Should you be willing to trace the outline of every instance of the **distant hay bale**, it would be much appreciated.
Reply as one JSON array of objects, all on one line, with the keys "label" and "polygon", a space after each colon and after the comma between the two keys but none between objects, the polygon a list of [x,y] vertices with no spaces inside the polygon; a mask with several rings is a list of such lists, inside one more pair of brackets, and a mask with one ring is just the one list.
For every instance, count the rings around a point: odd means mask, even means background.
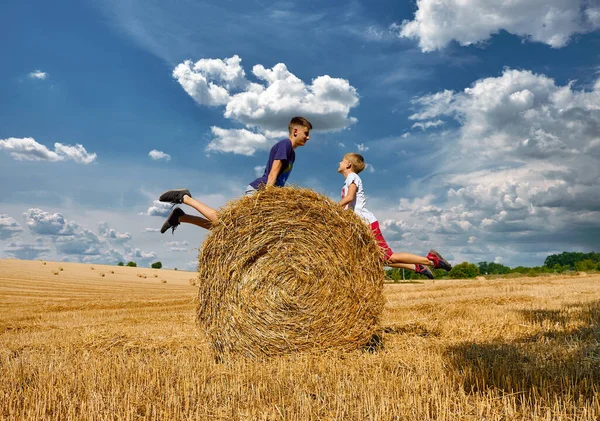
[{"label": "distant hay bale", "polygon": [[346,351],[365,347],[377,331],[384,302],[382,293],[384,276],[380,250],[368,226],[353,212],[344,210],[330,199],[311,190],[292,188],[269,188],[254,195],[236,200],[220,210],[220,220],[212,229],[200,251],[198,284],[199,290],[198,319],[216,354],[233,353],[251,357],[270,356],[302,351],[319,351],[332,349]]}]

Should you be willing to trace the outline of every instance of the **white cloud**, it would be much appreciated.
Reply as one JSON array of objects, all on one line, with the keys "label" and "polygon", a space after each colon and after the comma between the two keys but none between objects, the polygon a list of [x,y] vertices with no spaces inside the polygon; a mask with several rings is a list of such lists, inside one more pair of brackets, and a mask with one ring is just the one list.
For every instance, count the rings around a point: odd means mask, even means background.
[{"label": "white cloud", "polygon": [[189,241],[168,241],[170,242],[165,242],[166,247],[167,245],[167,250],[170,252],[188,252],[191,250]]},{"label": "white cloud", "polygon": [[158,228],[143,228],[145,229],[141,232],[158,232],[161,230]]},{"label": "white cloud", "polygon": [[363,143],[359,144],[355,144],[359,152],[364,152],[369,150],[369,147],[367,146]]},{"label": "white cloud", "polygon": [[36,238],[34,242],[26,242],[20,239],[13,240],[6,245],[3,252],[8,256],[24,260],[32,260],[47,257],[51,251],[50,249],[41,238]]},{"label": "white cloud", "polygon": [[41,161],[58,162],[56,161],[71,160],[79,163],[88,164],[94,161],[97,157],[95,153],[89,154],[82,145],[78,144],[74,146],[57,143],[54,144],[55,151],[51,151],[45,146],[37,142],[32,138],[9,138],[0,141],[0,148],[9,152],[12,157],[18,160]]},{"label": "white cloud", "polygon": [[48,73],[39,70],[35,70],[35,71],[29,73],[29,77],[33,79],[45,80],[49,76]]},{"label": "white cloud", "polygon": [[145,213],[141,214],[144,215],[166,217],[168,216],[172,209],[172,204],[168,203],[161,202],[157,200],[153,200],[153,206],[149,207]]},{"label": "white cloud", "polygon": [[[23,215],[30,232],[41,236],[40,239],[47,238],[63,261],[114,263],[123,259],[122,253],[111,246],[107,240],[111,239],[117,243],[122,243],[131,239],[130,233],[120,234],[110,229],[106,223],[100,222],[99,227],[99,235],[73,221],[66,220],[60,212],[52,214],[37,208],[29,208]],[[25,244],[23,247],[24,253],[33,253],[36,249]],[[11,249],[11,251],[16,253],[18,249]]]},{"label": "white cloud", "polygon": [[194,63],[190,60],[185,61],[176,66],[173,72],[173,76],[181,85],[188,94],[198,103],[202,105],[214,106],[225,105],[230,101],[229,89],[238,88],[243,88],[247,83],[245,77],[245,73],[240,64],[241,60],[237,55],[223,60],[217,59],[202,59]]},{"label": "white cloud", "polygon": [[46,235],[69,235],[73,233],[73,226],[66,222],[61,213],[57,213],[51,214],[38,208],[31,208],[22,214],[26,224],[30,231],[35,234]]},{"label": "white cloud", "polygon": [[156,261],[157,257],[156,253],[142,250],[138,248],[130,248],[126,250],[126,255],[125,253],[126,260],[128,260],[136,262],[138,266],[148,266],[151,262]]},{"label": "white cloud", "polygon": [[164,153],[164,152],[153,149],[148,154],[151,159],[156,160],[165,159],[163,160],[170,161],[171,159],[171,155]]},{"label": "white cloud", "polygon": [[327,131],[338,131],[346,128],[357,122],[356,118],[349,116],[350,109],[359,104],[359,98],[355,88],[346,80],[325,75],[317,77],[307,84],[291,73],[283,63],[278,63],[270,69],[256,64],[251,71],[258,83],[248,80],[241,64],[241,60],[237,55],[223,60],[215,59],[202,59],[194,63],[188,60],[177,65],[172,75],[198,104],[209,106],[224,106],[224,117],[245,125],[246,129],[238,130],[229,130],[211,127],[214,137],[208,145],[207,150],[252,155],[256,150],[268,147],[266,139],[274,137],[274,133],[279,133],[286,128],[291,118],[298,115],[306,117],[313,125],[316,130]]},{"label": "white cloud", "polygon": [[430,128],[434,128],[442,125],[445,124],[444,121],[440,120],[436,120],[434,121],[418,122],[413,124],[411,128],[420,128],[424,131]]},{"label": "white cloud", "polygon": [[110,228],[106,221],[100,221],[98,224],[98,232],[100,236],[106,239],[119,243],[123,243],[132,239],[132,235],[128,232],[124,233],[117,233],[114,229]]},{"label": "white cloud", "polygon": [[426,234],[434,241],[452,246],[456,258],[486,260],[490,261],[499,256],[523,262],[522,256],[534,249],[558,252],[574,248],[592,250],[600,234],[600,142],[600,80],[589,90],[576,89],[572,83],[561,86],[549,77],[524,70],[506,69],[500,76],[480,79],[461,92],[445,91],[415,99],[416,111],[411,118],[418,121],[455,119],[460,128],[447,138],[447,158],[431,177],[420,181],[419,191],[436,192],[409,200],[401,198],[399,210],[404,221],[414,226],[409,232]]},{"label": "white cloud", "polygon": [[95,153],[89,154],[82,145],[78,144],[74,146],[68,145],[64,145],[60,143],[55,143],[54,146],[57,154],[64,159],[69,159],[74,161],[78,163],[88,164],[96,160],[97,155]]},{"label": "white cloud", "polygon": [[8,215],[4,214],[0,214],[0,240],[5,240],[14,236],[18,234],[24,230],[19,223],[14,219]]},{"label": "white cloud", "polygon": [[260,177],[263,175],[266,168],[266,166],[255,166],[254,168],[254,172],[256,177]]},{"label": "white cloud", "polygon": [[267,150],[272,146],[264,135],[259,133],[254,133],[245,129],[224,129],[212,126],[211,129],[213,136],[206,149],[207,151],[224,152],[229,152],[249,156],[254,154],[256,150]]},{"label": "white cloud", "polygon": [[417,10],[412,21],[405,20],[401,25],[394,24],[390,27],[401,37],[418,39],[421,50],[425,52],[439,50],[454,40],[464,46],[482,42],[502,30],[522,37],[526,40],[544,43],[554,48],[564,47],[574,34],[590,32],[600,28],[600,8],[585,0],[514,0],[510,1],[498,0],[417,0]]}]

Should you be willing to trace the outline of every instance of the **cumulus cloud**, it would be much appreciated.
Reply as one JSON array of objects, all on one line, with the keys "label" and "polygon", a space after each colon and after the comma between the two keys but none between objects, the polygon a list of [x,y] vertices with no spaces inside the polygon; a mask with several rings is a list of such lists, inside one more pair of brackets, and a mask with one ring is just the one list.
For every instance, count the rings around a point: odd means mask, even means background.
[{"label": "cumulus cloud", "polygon": [[7,139],[0,139],[0,148],[9,152],[11,156],[17,160],[40,161],[45,161],[54,162],[67,160],[71,160],[77,163],[86,164],[94,162],[97,156],[95,153],[89,154],[82,145],[78,144],[74,146],[57,143],[54,144],[54,151],[49,150],[46,146],[37,142],[32,138],[9,138]]},{"label": "cumulus cloud", "polygon": [[207,147],[207,151],[224,152],[228,152],[250,156],[254,154],[256,150],[266,150],[270,148],[271,144],[263,134],[255,133],[245,129],[224,129],[212,126],[211,129],[213,136]]},{"label": "cumulus cloud", "polygon": [[49,74],[40,70],[36,70],[34,71],[29,73],[29,78],[33,79],[44,80],[49,76]]},{"label": "cumulus cloud", "polygon": [[42,238],[37,238],[32,242],[26,242],[20,239],[16,239],[8,243],[4,248],[4,252],[7,256],[24,260],[32,260],[46,257],[51,251]]},{"label": "cumulus cloud", "polygon": [[369,147],[367,146],[363,143],[359,144],[355,144],[359,152],[364,152],[369,150]]},{"label": "cumulus cloud", "polygon": [[140,213],[143,215],[154,216],[167,217],[172,209],[172,204],[168,203],[161,202],[157,200],[153,200],[153,206],[150,206],[145,213]]},{"label": "cumulus cloud", "polygon": [[4,214],[0,214],[0,240],[5,240],[19,234],[23,229],[19,223],[13,218],[8,215]]},{"label": "cumulus cloud", "polygon": [[22,214],[26,224],[31,233],[43,235],[72,235],[77,227],[72,223],[68,223],[60,212],[52,214],[44,211],[38,208],[31,208]]},{"label": "cumulus cloud", "polygon": [[[120,245],[130,241],[132,237],[130,233],[119,233],[109,227],[106,222],[99,222],[98,227],[98,234],[73,221],[66,220],[61,213],[50,213],[38,208],[31,208],[22,214],[26,225],[31,233],[38,235],[40,239],[48,239],[44,244],[45,248],[52,247],[63,261],[114,263],[124,259],[124,253],[110,244]],[[32,253],[36,250],[24,243],[24,252],[19,255],[23,258],[23,253]],[[17,254],[16,249],[8,250]]]},{"label": "cumulus cloud", "polygon": [[574,247],[594,249],[600,232],[600,147],[600,80],[589,90],[576,89],[573,83],[558,85],[549,77],[524,70],[506,69],[500,76],[480,79],[461,92],[445,91],[417,98],[412,102],[417,111],[409,118],[421,122],[454,119],[459,126],[450,149],[453,154],[428,182],[436,193],[410,200],[402,199],[398,210],[405,221],[414,222],[414,232],[424,232],[449,244],[468,246],[456,248],[468,258],[477,253],[488,260],[515,252],[506,259],[520,259],[516,250],[528,254],[532,243],[537,243],[537,249],[557,252]]},{"label": "cumulus cloud", "polygon": [[143,232],[158,232],[161,230],[158,228],[144,228]]},{"label": "cumulus cloud", "polygon": [[186,252],[190,251],[190,243],[187,241],[168,241],[170,242],[165,242],[166,247],[167,245],[167,250],[170,252]]},{"label": "cumulus cloud", "polygon": [[158,150],[154,149],[153,149],[148,154],[151,159],[156,160],[164,159],[164,160],[168,161],[172,160],[170,155]]},{"label": "cumulus cloud", "polygon": [[521,37],[529,41],[544,43],[554,48],[565,47],[574,34],[590,32],[600,28],[600,8],[596,2],[585,0],[514,0],[510,1],[494,0],[417,0],[417,10],[412,21],[405,20],[401,25],[395,24],[390,27],[401,37],[417,39],[422,51],[427,52],[441,49],[454,40],[463,46],[480,43],[503,30]]},{"label": "cumulus cloud", "polygon": [[123,243],[132,239],[132,235],[128,232],[124,233],[118,233],[113,229],[109,227],[108,223],[104,221],[100,221],[98,224],[98,232],[100,236],[109,240],[120,243]]},{"label": "cumulus cloud", "polygon": [[436,121],[418,122],[413,124],[411,128],[420,128],[424,131],[430,128],[432,128],[440,126],[444,124],[444,121],[440,120],[434,120]]},{"label": "cumulus cloud", "polygon": [[288,70],[285,64],[279,63],[269,69],[261,65],[255,65],[252,70],[255,81],[249,80],[241,66],[241,59],[237,56],[224,59],[202,59],[194,63],[188,59],[174,68],[173,76],[187,93],[199,104],[216,107],[224,107],[224,116],[232,121],[243,124],[247,129],[235,130],[228,130],[212,127],[214,138],[209,144],[208,150],[251,155],[255,150],[268,148],[267,138],[272,138],[286,128],[291,118],[297,115],[301,115],[309,119],[316,130],[329,131],[343,130],[356,122],[356,118],[349,116],[350,110],[359,104],[359,98],[356,90],[347,80],[326,75],[316,77],[310,84],[304,82]]},{"label": "cumulus cloud", "polygon": [[125,253],[126,259],[132,261],[136,262],[140,266],[149,266],[151,262],[156,261],[157,257],[155,252],[148,251],[144,251],[138,248],[133,247],[131,248],[127,248]]}]

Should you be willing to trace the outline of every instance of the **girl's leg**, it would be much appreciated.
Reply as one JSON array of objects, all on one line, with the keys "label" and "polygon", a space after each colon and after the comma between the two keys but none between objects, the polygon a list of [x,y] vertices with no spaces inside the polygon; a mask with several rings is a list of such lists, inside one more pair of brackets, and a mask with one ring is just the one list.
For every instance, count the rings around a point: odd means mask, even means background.
[{"label": "girl's leg", "polygon": [[385,265],[389,267],[396,268],[400,268],[409,270],[413,271],[430,279],[434,279],[434,276],[430,269],[427,266],[419,264],[395,263],[389,263],[389,260]]},{"label": "girl's leg", "polygon": [[413,271],[416,271],[415,264],[399,263],[387,263],[384,265],[393,268],[398,268],[405,269]]},{"label": "girl's leg", "polygon": [[[426,265],[430,266],[434,264],[428,259],[428,258],[409,253],[401,252],[396,252],[391,255],[387,260],[388,264],[402,264],[402,263]],[[391,265],[390,265],[392,267],[396,267]]]}]

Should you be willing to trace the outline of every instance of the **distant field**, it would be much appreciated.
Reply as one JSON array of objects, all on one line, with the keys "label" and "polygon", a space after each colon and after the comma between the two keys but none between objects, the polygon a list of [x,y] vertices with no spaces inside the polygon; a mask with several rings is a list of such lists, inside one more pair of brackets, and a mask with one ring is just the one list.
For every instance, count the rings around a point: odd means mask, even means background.
[{"label": "distant field", "polygon": [[449,280],[387,285],[381,349],[349,354],[297,355],[261,361],[235,359],[216,363],[195,324],[196,288],[189,282],[196,275],[190,272],[36,261],[0,260],[0,420],[401,420],[600,420],[600,276],[521,278],[501,280]]}]

